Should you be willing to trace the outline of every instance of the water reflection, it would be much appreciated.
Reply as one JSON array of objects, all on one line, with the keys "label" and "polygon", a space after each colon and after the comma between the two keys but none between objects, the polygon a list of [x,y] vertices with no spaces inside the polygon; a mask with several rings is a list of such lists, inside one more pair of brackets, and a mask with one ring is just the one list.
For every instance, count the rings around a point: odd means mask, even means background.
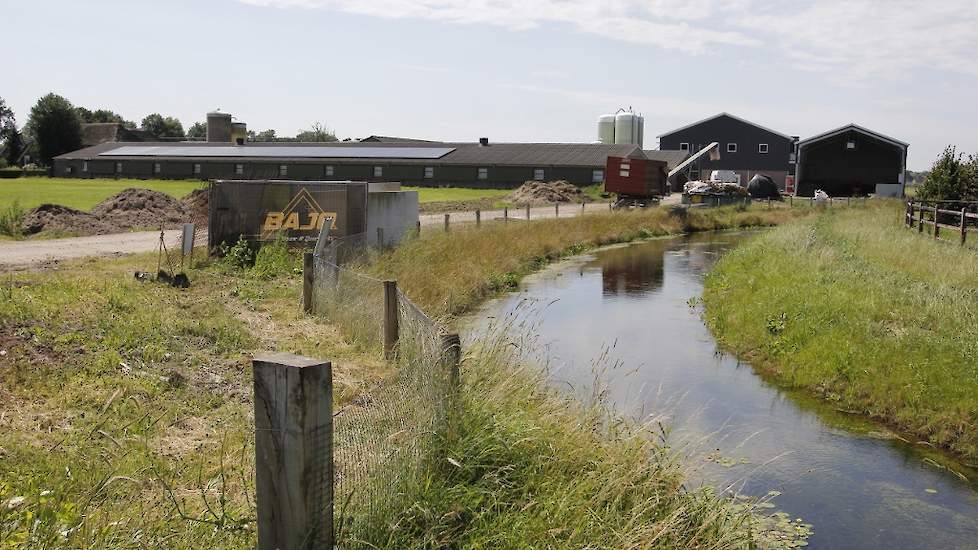
[{"label": "water reflection", "polygon": [[[715,235],[702,237],[662,240],[606,251],[531,278],[522,292],[487,306],[483,316],[501,316],[536,303],[537,328],[555,382],[585,398],[595,394],[598,383],[619,411],[637,418],[650,414],[670,416],[675,441],[698,441],[698,457],[703,460],[702,481],[720,486],[739,480],[745,492],[759,496],[772,489],[783,493],[776,501],[778,507],[815,525],[816,533],[810,542],[814,548],[978,548],[978,494],[970,484],[928,463],[917,448],[872,432],[876,427],[853,432],[853,421],[816,400],[783,392],[760,379],[751,367],[720,351],[689,300],[701,294],[703,277],[722,252],[734,246],[743,236]],[[611,356],[602,362],[619,365],[596,376],[593,361],[605,352]]]}]

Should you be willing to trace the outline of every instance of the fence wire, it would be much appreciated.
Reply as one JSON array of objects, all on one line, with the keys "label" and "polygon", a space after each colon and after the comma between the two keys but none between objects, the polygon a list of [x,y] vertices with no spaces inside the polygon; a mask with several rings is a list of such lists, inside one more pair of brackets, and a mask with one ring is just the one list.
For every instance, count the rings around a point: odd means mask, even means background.
[{"label": "fence wire", "polygon": [[[373,538],[378,528],[389,528],[389,519],[400,507],[406,491],[411,484],[422,477],[431,460],[434,438],[444,428],[452,393],[452,369],[444,348],[445,329],[398,291],[397,300],[399,336],[393,361],[394,373],[334,411],[334,521],[338,545],[353,548]],[[313,312],[341,326],[349,340],[378,353],[382,352],[385,300],[383,282],[342,266],[356,258],[366,247],[365,234],[335,240],[314,258]]]}]

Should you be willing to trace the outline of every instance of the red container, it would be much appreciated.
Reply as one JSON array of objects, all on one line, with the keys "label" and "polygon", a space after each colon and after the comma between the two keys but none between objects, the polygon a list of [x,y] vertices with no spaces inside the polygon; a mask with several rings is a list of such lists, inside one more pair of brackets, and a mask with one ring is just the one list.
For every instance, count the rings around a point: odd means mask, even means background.
[{"label": "red container", "polygon": [[662,196],[665,192],[668,174],[666,162],[662,161],[624,157],[615,157],[609,156],[606,161],[605,178],[605,192],[617,194],[621,198],[652,198]]}]

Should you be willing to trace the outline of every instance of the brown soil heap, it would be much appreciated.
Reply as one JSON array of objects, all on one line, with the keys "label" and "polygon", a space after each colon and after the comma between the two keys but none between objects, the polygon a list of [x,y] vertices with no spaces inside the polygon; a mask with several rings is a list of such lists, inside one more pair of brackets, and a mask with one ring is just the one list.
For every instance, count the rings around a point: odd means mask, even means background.
[{"label": "brown soil heap", "polygon": [[209,189],[196,189],[180,200],[184,208],[191,217],[192,221],[199,224],[206,224],[209,216]]},{"label": "brown soil heap", "polygon": [[533,181],[528,181],[512,193],[509,200],[515,203],[524,203],[535,204],[561,202],[588,202],[592,200],[584,194],[580,188],[566,181],[560,180],[551,182]]},{"label": "brown soil heap", "polygon": [[124,232],[134,229],[158,229],[162,223],[169,228],[177,227],[181,224],[191,220],[191,211],[181,202],[166,194],[150,190],[130,188],[119,193],[98,204],[88,213],[57,205],[46,204],[33,209],[25,216],[23,224],[24,232],[29,234],[53,230],[79,234],[104,234]]}]

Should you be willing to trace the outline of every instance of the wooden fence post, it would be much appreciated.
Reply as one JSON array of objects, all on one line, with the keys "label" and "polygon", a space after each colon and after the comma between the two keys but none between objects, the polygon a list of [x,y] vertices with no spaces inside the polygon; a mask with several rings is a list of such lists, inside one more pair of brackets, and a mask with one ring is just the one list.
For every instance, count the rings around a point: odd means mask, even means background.
[{"label": "wooden fence post", "polygon": [[422,226],[420,219],[416,222],[416,230],[418,234],[419,236],[421,232],[421,224]]},{"label": "wooden fence post", "polygon": [[791,195],[789,195],[789,208],[793,208],[793,196]]},{"label": "wooden fence post", "polygon": [[587,204],[583,201],[582,200],[581,206],[581,210],[582,214],[585,213],[585,204]]},{"label": "wooden fence post", "polygon": [[934,211],[934,240],[939,239],[939,228],[938,223],[939,211],[939,207],[935,204]]},{"label": "wooden fence post", "polygon": [[961,209],[960,220],[960,244],[964,245],[966,241],[966,207]]},{"label": "wooden fence post", "polygon": [[555,218],[558,218],[559,216],[559,202],[555,202]]},{"label": "wooden fence post", "polygon": [[450,214],[446,213],[444,216],[444,229],[446,232],[449,231],[450,219]]},{"label": "wooden fence post", "polygon": [[303,255],[303,279],[302,302],[303,311],[310,314],[313,310],[314,267],[314,258],[313,253],[308,252]]},{"label": "wooden fence post", "polygon": [[476,208],[475,213],[475,218],[477,227],[482,225],[481,224],[481,210]]},{"label": "wooden fence post", "polygon": [[394,358],[399,335],[399,314],[397,282],[392,280],[383,281],[384,289],[383,343],[384,353],[384,358],[390,360]]},{"label": "wooden fence post", "polygon": [[257,535],[259,550],[291,550],[333,547],[333,465],[332,383],[331,363],[289,354],[277,353],[253,358],[255,426]]},{"label": "wooden fence post", "polygon": [[508,207],[504,207],[503,213],[504,215],[504,222],[508,222]]},{"label": "wooden fence post", "polygon": [[381,227],[377,227],[377,244],[378,248],[384,248],[385,246],[384,233],[384,229]]},{"label": "wooden fence post", "polygon": [[458,334],[442,334],[441,338],[442,350],[442,355],[445,366],[449,370],[450,382],[452,390],[457,390],[460,384],[460,377],[459,366],[461,357],[460,338]]},{"label": "wooden fence post", "polygon": [[530,206],[528,203],[526,206],[526,218],[528,222],[530,219]]},{"label": "wooden fence post", "polygon": [[918,208],[918,232],[923,234],[924,219],[923,215],[924,211],[924,206],[921,202]]}]

